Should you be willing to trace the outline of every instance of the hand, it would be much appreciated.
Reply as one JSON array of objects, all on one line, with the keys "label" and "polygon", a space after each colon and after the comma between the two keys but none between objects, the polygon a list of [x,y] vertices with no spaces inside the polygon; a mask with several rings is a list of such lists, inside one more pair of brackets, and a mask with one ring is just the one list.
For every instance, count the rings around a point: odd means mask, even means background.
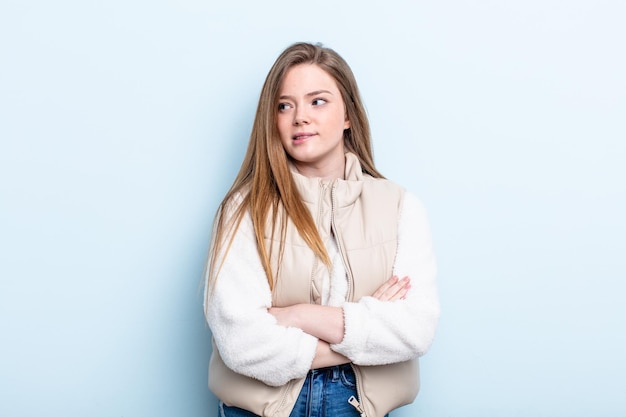
[{"label": "hand", "polygon": [[318,339],[318,343],[315,356],[313,361],[311,365],[311,369],[315,369],[344,364],[346,363],[350,363],[350,360],[346,357],[332,350],[327,342]]},{"label": "hand", "polygon": [[382,301],[393,301],[405,299],[409,289],[411,288],[410,282],[410,278],[406,276],[400,280],[397,276],[393,276],[379,287],[371,296]]},{"label": "hand", "polygon": [[289,327],[295,327],[296,320],[295,319],[295,310],[292,305],[287,307],[272,307],[268,309],[268,312],[276,318],[278,324],[282,326]]}]

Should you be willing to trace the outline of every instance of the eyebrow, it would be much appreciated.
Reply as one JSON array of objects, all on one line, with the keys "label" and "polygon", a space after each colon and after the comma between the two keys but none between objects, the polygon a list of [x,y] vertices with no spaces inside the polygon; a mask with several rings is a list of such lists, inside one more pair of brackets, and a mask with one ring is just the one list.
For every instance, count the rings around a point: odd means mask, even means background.
[{"label": "eyebrow", "polygon": [[[313,91],[306,94],[304,95],[307,97],[318,95],[324,93],[328,93],[326,94],[334,95],[328,90],[315,90],[317,91]],[[293,97],[288,95],[283,95],[278,98],[280,99],[293,99]]]}]

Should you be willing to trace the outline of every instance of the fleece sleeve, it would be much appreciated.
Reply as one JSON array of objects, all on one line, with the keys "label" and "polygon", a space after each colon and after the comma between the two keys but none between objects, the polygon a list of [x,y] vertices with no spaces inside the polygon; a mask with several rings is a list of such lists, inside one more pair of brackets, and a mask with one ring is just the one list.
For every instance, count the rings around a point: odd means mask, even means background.
[{"label": "fleece sleeve", "polygon": [[280,326],[268,311],[272,301],[270,289],[257,251],[250,216],[244,216],[212,289],[206,283],[205,313],[217,347],[224,362],[229,368],[240,374],[260,380],[268,385],[277,386],[283,385],[293,378],[305,377],[314,358],[317,345],[317,339],[297,328]]},{"label": "fleece sleeve", "polygon": [[408,275],[411,280],[411,287],[405,299],[391,302],[384,302],[372,297],[364,297],[357,302],[347,302],[343,304],[345,332],[342,342],[331,346],[333,350],[346,356],[354,363],[360,365],[379,365],[404,361],[423,355],[429,348],[434,335],[439,316],[439,305],[436,284],[436,268],[429,227],[425,209],[415,196],[406,192],[399,222],[397,254],[394,266],[394,274],[401,278]]}]

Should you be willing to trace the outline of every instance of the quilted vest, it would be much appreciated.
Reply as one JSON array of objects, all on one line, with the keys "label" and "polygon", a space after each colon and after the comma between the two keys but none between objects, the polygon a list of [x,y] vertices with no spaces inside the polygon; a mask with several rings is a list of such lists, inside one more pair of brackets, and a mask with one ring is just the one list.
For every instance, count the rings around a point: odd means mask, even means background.
[{"label": "quilted vest", "polygon": [[[405,190],[388,180],[374,178],[362,173],[357,157],[349,152],[346,156],[345,180],[324,181],[318,178],[309,178],[293,172],[295,183],[318,228],[322,241],[326,242],[332,235],[336,241],[347,273],[348,289],[347,301],[357,302],[361,297],[371,295],[382,283],[392,276],[397,246],[398,223]],[[280,231],[275,231],[273,241],[270,225],[266,232],[266,248],[272,247],[271,257],[274,276],[273,305],[280,307],[301,303],[320,303],[323,279],[328,279],[330,272],[326,265],[317,258],[301,237],[292,222],[288,218],[282,258],[279,266]],[[209,384],[212,391],[225,403],[249,410],[260,416],[288,417],[305,379],[293,380],[281,387],[270,387],[260,381],[237,374],[226,367],[214,345],[209,372]],[[359,399],[367,417],[381,417],[393,409],[413,401],[419,389],[418,360],[379,366],[353,366],[356,374]]]}]

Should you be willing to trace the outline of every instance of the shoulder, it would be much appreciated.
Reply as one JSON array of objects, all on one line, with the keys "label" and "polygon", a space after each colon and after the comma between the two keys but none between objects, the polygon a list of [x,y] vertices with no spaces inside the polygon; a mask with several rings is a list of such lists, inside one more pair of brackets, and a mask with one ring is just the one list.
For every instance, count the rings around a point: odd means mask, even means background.
[{"label": "shoulder", "polygon": [[214,219],[213,228],[213,234],[214,238],[218,238],[222,244],[235,235],[245,235],[254,236],[254,229],[247,201],[247,193],[243,191],[238,191],[226,196],[219,206]]},{"label": "shoulder", "polygon": [[221,204],[222,211],[226,212],[231,212],[239,208],[243,204],[249,193],[249,189],[241,189],[234,192],[229,192],[224,199]]},{"label": "shoulder", "polygon": [[383,178],[375,178],[369,175],[365,174],[363,176],[363,188],[364,192],[375,194],[379,198],[385,198],[400,202],[401,203],[406,192],[405,188],[398,184],[390,180]]},{"label": "shoulder", "polygon": [[403,203],[400,210],[399,223],[399,227],[400,233],[411,231],[426,237],[430,235],[430,228],[427,210],[425,206],[419,198],[414,194],[412,192],[406,191],[404,196]]},{"label": "shoulder", "polygon": [[427,211],[425,206],[421,200],[417,195],[391,180],[380,178],[375,178],[364,173],[363,177],[364,187],[364,191],[374,195],[376,199],[385,199],[389,202],[395,202],[398,206],[400,210],[400,214],[401,218],[416,219],[420,221],[427,221]]},{"label": "shoulder", "polygon": [[233,193],[228,193],[220,204],[217,211],[216,220],[218,219],[222,222],[229,222],[235,219],[239,219],[243,216],[242,210],[248,211],[246,205],[246,201],[248,193],[247,190],[240,190]]},{"label": "shoulder", "polygon": [[424,205],[420,199],[413,193],[405,189],[403,203],[403,212],[408,212],[414,214],[425,214],[426,210]]}]

